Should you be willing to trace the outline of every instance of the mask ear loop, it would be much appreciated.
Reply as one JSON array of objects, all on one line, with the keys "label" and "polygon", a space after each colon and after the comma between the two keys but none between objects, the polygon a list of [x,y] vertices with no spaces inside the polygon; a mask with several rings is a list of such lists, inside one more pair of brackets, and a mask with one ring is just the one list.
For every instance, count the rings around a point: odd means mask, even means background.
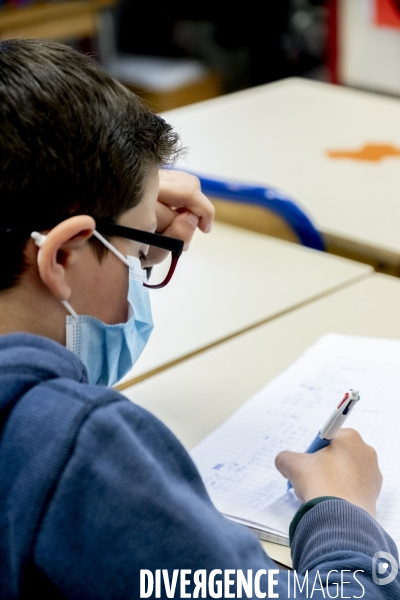
[{"label": "mask ear loop", "polygon": [[[99,233],[95,230],[93,230],[93,235],[98,239],[127,266],[131,267],[129,260],[121,253],[109,242]],[[35,231],[31,233],[31,237],[34,241],[36,245],[39,249],[37,260],[38,265],[40,264],[41,252],[41,248],[45,242],[47,236]],[[61,302],[66,309],[70,314],[72,316],[77,318],[79,316],[77,314],[70,304],[66,301],[61,300]]]},{"label": "mask ear loop", "polygon": [[[40,264],[41,254],[41,248],[45,242],[47,236],[35,231],[31,233],[31,237],[34,241],[39,250],[37,257],[37,261],[38,265]],[[78,316],[72,307],[67,301],[61,300],[61,302],[66,309],[70,314],[72,316],[77,318]]]},{"label": "mask ear loop", "polygon": [[139,261],[139,265],[134,265],[121,253],[96,230],[94,230],[93,235],[98,239],[128,267],[132,273],[132,277],[142,282],[146,281],[147,277],[144,270],[141,267]]},{"label": "mask ear loop", "polygon": [[126,264],[129,268],[130,264],[127,258],[121,253],[109,242],[99,233],[95,230],[93,230],[93,235],[98,239],[125,264]]}]

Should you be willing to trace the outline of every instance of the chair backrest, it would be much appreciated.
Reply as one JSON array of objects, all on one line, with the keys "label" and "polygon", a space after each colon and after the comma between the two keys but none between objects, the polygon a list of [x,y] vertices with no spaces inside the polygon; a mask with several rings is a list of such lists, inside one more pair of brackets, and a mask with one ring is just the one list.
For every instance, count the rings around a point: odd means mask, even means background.
[{"label": "chair backrest", "polygon": [[255,186],[238,183],[234,181],[224,181],[211,178],[196,174],[200,180],[203,193],[218,198],[222,198],[235,202],[253,205],[257,205],[269,210],[281,217],[291,228],[294,231],[302,245],[315,249],[325,251],[325,245],[321,233],[316,229],[311,220],[303,210],[291,199],[274,188],[259,186]]}]

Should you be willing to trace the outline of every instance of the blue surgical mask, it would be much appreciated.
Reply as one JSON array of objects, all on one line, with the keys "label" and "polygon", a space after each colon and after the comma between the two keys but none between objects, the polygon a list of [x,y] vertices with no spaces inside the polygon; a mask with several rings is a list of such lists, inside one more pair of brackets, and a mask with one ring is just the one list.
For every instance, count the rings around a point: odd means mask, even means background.
[{"label": "blue surgical mask", "polygon": [[140,261],[137,257],[123,255],[95,230],[93,234],[129,267],[129,278],[128,299],[129,307],[128,320],[124,323],[109,325],[93,317],[85,315],[77,315],[67,301],[62,302],[70,314],[66,319],[66,347],[81,359],[87,370],[89,383],[112,386],[124,377],[131,369],[141,354],[147,343],[153,328],[153,323],[148,289],[142,285],[146,278],[146,272],[142,270]]}]

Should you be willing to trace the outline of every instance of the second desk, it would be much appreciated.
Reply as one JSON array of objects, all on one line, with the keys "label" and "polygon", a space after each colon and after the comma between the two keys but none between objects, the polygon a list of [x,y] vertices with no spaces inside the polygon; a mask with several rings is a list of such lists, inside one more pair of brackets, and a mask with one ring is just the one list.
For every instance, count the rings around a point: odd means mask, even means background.
[{"label": "second desk", "polygon": [[371,275],[372,271],[370,267],[263,235],[215,222],[212,233],[205,235],[197,231],[188,252],[183,253],[171,282],[163,289],[150,291],[155,329],[146,348],[133,369],[118,387],[120,389],[142,378],[153,374],[211,346],[250,328],[275,318],[316,298]]}]

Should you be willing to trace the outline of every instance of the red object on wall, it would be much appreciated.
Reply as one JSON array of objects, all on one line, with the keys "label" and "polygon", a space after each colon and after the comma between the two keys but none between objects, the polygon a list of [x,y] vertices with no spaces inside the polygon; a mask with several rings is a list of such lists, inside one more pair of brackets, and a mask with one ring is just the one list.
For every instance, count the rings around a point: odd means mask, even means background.
[{"label": "red object on wall", "polygon": [[400,28],[400,0],[374,0],[375,4],[375,24],[382,26],[387,26],[391,27]]}]

